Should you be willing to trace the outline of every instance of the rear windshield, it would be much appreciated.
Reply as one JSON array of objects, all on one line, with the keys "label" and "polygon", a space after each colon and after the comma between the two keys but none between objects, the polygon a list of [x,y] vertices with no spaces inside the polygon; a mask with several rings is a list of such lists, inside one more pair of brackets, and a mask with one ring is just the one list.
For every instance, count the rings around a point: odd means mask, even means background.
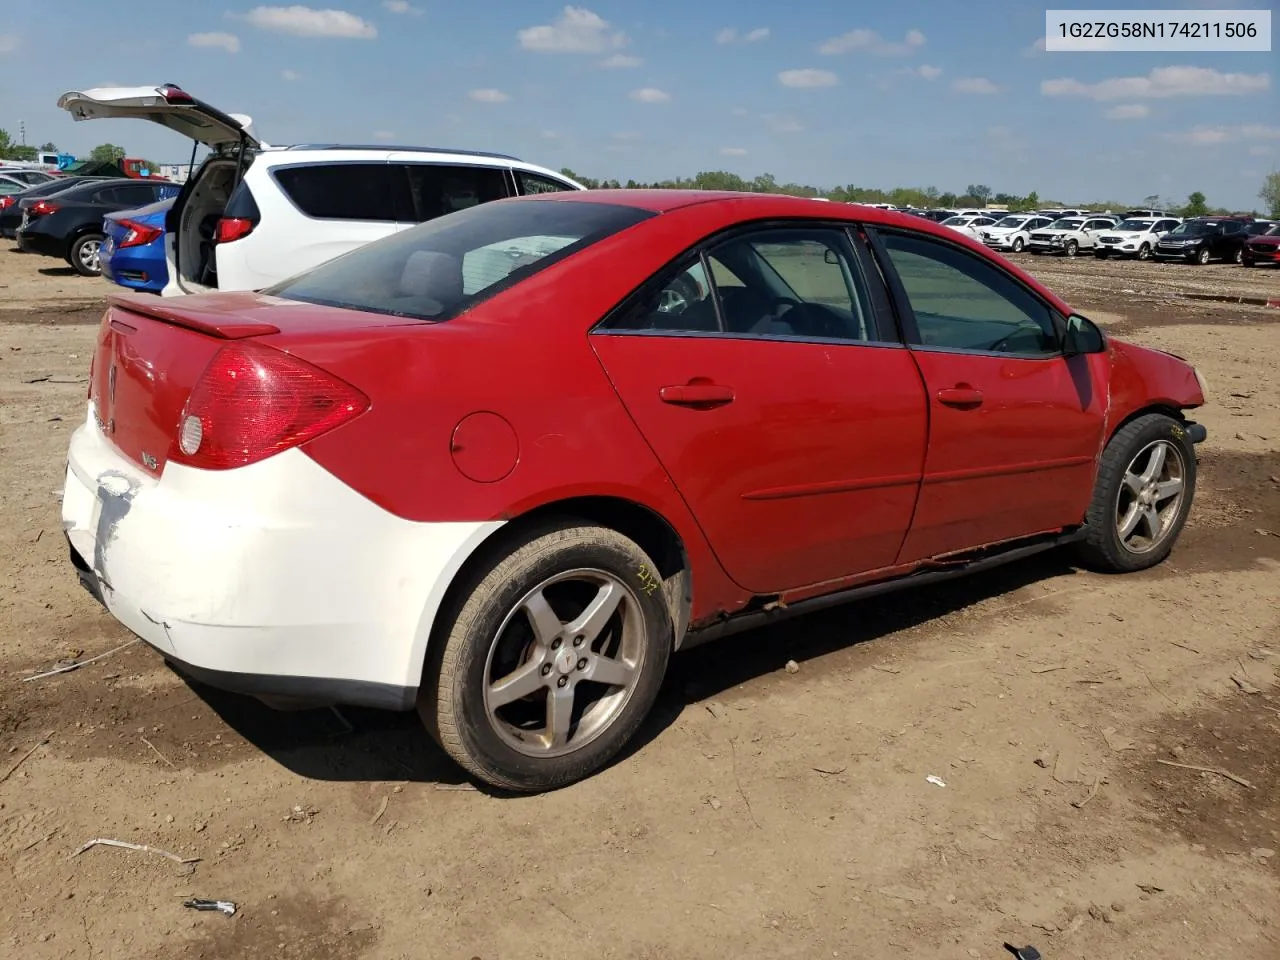
[{"label": "rear windshield", "polygon": [[355,310],[436,321],[456,316],[476,303],[605,238],[655,215],[650,211],[612,204],[517,198],[483,204],[427,222],[366,245],[263,291],[283,298]]}]

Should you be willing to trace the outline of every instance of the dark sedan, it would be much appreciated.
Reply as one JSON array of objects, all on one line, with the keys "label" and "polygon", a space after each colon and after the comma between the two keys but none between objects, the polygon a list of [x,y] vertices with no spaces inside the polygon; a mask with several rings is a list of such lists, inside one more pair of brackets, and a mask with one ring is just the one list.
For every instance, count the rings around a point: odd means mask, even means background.
[{"label": "dark sedan", "polygon": [[33,201],[64,191],[85,182],[97,182],[110,178],[94,176],[95,177],[66,177],[29,187],[21,191],[0,196],[0,236],[10,240],[15,239],[22,217],[21,201],[29,199]]},{"label": "dark sedan", "polygon": [[1214,260],[1242,263],[1245,242],[1248,238],[1245,221],[1226,217],[1206,217],[1186,220],[1158,240],[1152,251],[1156,259],[1175,260],[1202,265]]},{"label": "dark sedan", "polygon": [[145,206],[178,195],[180,184],[129,179],[113,179],[83,184],[39,200],[22,202],[23,218],[18,230],[18,241],[23,250],[65,260],[82,276],[100,276],[99,252],[103,239],[103,220],[108,213]]}]

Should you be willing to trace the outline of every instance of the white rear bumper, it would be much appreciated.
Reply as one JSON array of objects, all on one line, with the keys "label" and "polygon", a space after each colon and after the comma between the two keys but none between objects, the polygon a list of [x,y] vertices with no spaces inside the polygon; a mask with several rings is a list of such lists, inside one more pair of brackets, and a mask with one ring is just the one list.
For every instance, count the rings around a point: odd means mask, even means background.
[{"label": "white rear bumper", "polygon": [[212,685],[245,692],[401,708],[413,706],[432,622],[448,585],[464,560],[501,522],[416,523],[396,517],[359,495],[296,448],[241,469],[208,472],[169,463],[158,480],[120,455],[91,417],[72,434],[62,507],[63,525],[84,581],[119,621],[192,675]]}]

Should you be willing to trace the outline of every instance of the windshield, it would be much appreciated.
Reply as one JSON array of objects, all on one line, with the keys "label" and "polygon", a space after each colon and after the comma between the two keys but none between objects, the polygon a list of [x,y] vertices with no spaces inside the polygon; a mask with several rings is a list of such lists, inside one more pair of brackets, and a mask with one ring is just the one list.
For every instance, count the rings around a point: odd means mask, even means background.
[{"label": "windshield", "polygon": [[655,215],[650,211],[613,204],[548,200],[514,200],[487,203],[443,216],[356,249],[263,291],[269,295],[342,308],[429,320],[444,320],[596,242]]},{"label": "windshield", "polygon": [[1020,226],[1029,218],[1016,216],[1007,216],[1000,220],[995,225],[996,228],[1015,228]]},{"label": "windshield", "polygon": [[1207,234],[1212,232],[1217,225],[1216,223],[1202,222],[1184,222],[1173,229],[1169,234],[1179,236],[1198,236]]},{"label": "windshield", "polygon": [[1119,231],[1128,231],[1139,232],[1148,230],[1154,225],[1154,221],[1146,220],[1133,219],[1123,221],[1114,228]]},{"label": "windshield", "polygon": [[1079,229],[1083,225],[1083,220],[1079,219],[1064,218],[1057,220],[1050,224],[1049,229],[1058,230],[1066,230],[1071,231]]},{"label": "windshield", "polygon": [[940,225],[953,226],[962,226],[967,224],[972,218],[968,216],[954,216],[942,221]]}]

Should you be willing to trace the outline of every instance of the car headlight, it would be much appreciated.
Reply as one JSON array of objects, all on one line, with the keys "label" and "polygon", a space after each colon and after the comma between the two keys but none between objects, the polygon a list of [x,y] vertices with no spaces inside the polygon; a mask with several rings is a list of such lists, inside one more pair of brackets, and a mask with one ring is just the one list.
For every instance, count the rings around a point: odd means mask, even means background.
[{"label": "car headlight", "polygon": [[1202,374],[1197,368],[1193,366],[1193,372],[1203,395],[1207,400],[1209,393],[1209,387],[1206,380]]}]

